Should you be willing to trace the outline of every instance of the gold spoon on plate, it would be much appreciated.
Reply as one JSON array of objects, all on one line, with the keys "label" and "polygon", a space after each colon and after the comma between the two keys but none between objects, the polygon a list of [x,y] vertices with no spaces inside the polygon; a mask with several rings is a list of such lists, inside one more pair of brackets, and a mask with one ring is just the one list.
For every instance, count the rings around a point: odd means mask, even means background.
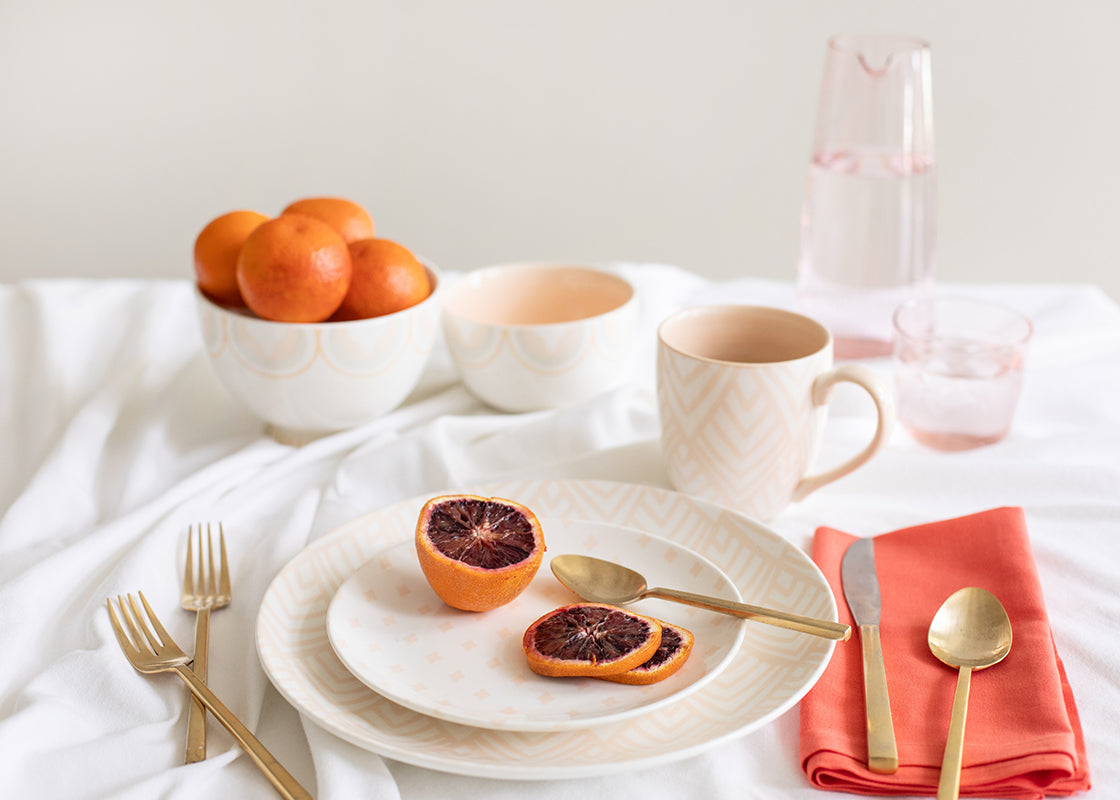
[{"label": "gold spoon on plate", "polygon": [[959,797],[964,734],[972,671],[987,668],[1001,661],[1010,651],[1012,640],[1012,630],[1006,610],[993,594],[982,588],[969,587],[958,590],[946,599],[933,618],[928,633],[928,644],[933,655],[945,664],[959,669],[948,736],[944,752],[937,794],[938,800],[954,800]]},{"label": "gold spoon on plate", "polygon": [[614,605],[624,605],[644,598],[655,597],[706,609],[830,639],[846,641],[850,636],[851,628],[847,625],[683,591],[663,588],[648,588],[646,580],[640,573],[616,563],[584,555],[563,554],[553,557],[550,562],[552,571],[559,581],[586,601]]}]

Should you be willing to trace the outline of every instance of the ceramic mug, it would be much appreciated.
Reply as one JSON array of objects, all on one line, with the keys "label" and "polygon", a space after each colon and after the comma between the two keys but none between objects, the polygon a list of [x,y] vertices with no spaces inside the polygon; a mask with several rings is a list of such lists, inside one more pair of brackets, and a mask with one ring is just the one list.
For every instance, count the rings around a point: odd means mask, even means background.
[{"label": "ceramic mug", "polygon": [[[683,310],[663,321],[658,330],[657,387],[662,446],[671,481],[679,491],[704,498],[766,522],[786,507],[865,464],[885,444],[894,420],[894,408],[887,386],[868,368],[851,364],[833,367],[833,339],[825,327],[809,317],[776,308],[740,305],[714,305]],[[877,411],[877,425],[871,442],[857,455],[826,471],[810,474],[820,444],[832,389],[839,382],[852,382],[869,392]]]}]

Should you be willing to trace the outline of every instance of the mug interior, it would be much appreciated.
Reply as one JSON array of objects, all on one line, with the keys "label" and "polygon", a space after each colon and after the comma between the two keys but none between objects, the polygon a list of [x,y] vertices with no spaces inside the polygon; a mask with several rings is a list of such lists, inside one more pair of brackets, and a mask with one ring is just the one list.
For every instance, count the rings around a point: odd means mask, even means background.
[{"label": "mug interior", "polygon": [[536,325],[569,322],[599,316],[624,305],[634,297],[633,287],[621,277],[593,268],[570,265],[532,264],[513,264],[487,268],[467,274],[455,285],[445,303],[445,311],[476,322],[495,325]]},{"label": "mug interior", "polygon": [[757,306],[728,306],[697,307],[679,312],[662,323],[659,329],[659,338],[665,346],[689,357],[716,362],[739,364],[760,364],[790,361],[811,356],[830,344],[830,335],[824,326],[810,318],[780,309]]}]

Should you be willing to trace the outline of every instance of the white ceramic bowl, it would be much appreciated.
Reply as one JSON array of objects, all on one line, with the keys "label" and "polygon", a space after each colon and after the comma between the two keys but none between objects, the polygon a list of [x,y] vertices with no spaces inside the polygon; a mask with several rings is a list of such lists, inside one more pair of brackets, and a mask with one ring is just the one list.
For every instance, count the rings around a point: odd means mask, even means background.
[{"label": "white ceramic bowl", "polygon": [[351,428],[385,414],[402,403],[418,383],[439,331],[441,290],[438,272],[427,266],[433,289],[429,297],[415,306],[386,316],[345,322],[287,323],[264,320],[247,313],[218,306],[196,290],[197,304],[205,349],[218,377],[232,395],[270,426],[270,433],[279,440],[298,444],[326,433]]},{"label": "white ceramic bowl", "polygon": [[450,353],[467,388],[484,402],[504,411],[520,412],[572,405],[616,386],[626,377],[635,340],[639,311],[636,293],[628,281],[613,272],[585,266],[537,263],[511,263],[468,272],[448,288],[443,308],[443,326]]}]

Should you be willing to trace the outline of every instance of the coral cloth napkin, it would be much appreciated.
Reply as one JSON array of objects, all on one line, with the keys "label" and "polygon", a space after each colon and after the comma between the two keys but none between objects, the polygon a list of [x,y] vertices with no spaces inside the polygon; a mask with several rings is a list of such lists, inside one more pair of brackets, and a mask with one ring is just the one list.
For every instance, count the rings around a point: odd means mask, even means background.
[{"label": "coral cloth napkin", "polygon": [[[860,646],[857,635],[837,648],[823,676],[801,703],[801,763],[811,782],[819,788],[872,795],[934,795],[949,723],[957,673],[931,656],[926,637],[930,621],[945,598],[963,586],[980,586],[996,594],[1007,610],[1013,629],[1013,645],[1005,660],[991,668],[973,672],[965,736],[961,796],[1029,798],[1071,794],[1090,787],[1084,740],[1073,695],[1054,645],[1022,508],[1000,508],[968,516],[908,528],[875,537],[875,555],[882,600],[881,637],[900,764],[896,774],[877,775],[866,768],[866,730]],[[811,554],[836,594],[842,622],[853,623],[841,586],[840,563],[846,548],[856,537],[824,526],[816,531]]]}]

